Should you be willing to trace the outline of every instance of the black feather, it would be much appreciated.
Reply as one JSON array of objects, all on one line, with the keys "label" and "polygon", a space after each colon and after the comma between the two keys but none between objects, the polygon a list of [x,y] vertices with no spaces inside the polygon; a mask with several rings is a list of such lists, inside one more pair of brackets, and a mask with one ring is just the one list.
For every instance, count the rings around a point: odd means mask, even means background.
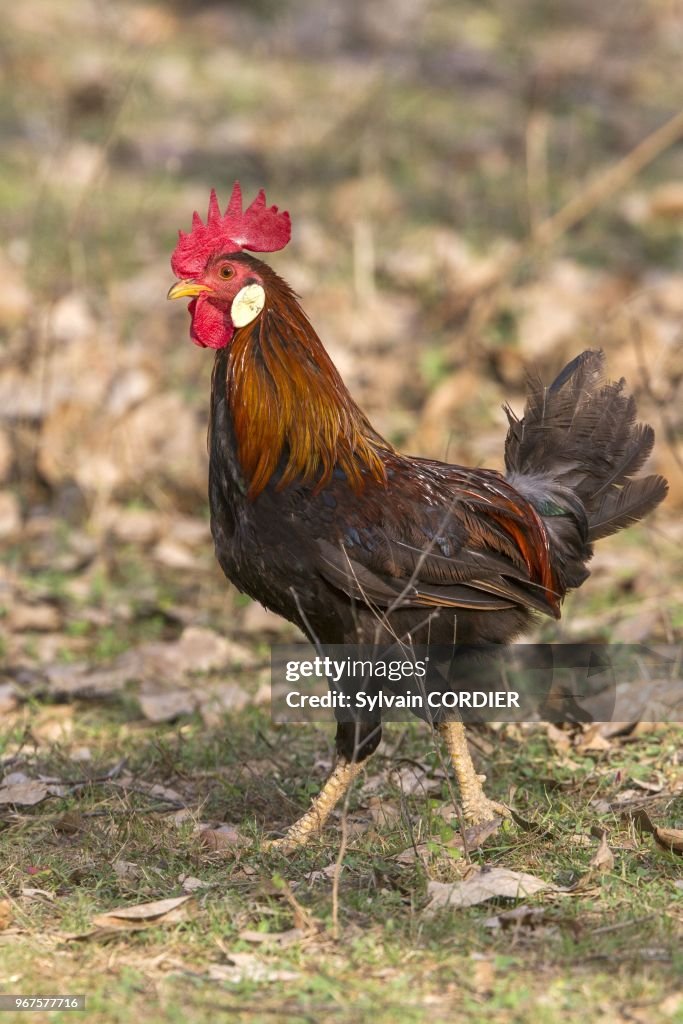
[{"label": "black feather", "polygon": [[612,487],[608,490],[599,506],[591,514],[589,525],[589,536],[591,540],[596,540],[614,533],[638,521],[655,509],[668,493],[668,482],[658,474],[635,480],[629,480],[619,489]]},{"label": "black feather", "polygon": [[625,381],[604,382],[604,353],[588,350],[570,362],[547,389],[538,378],[530,378],[523,419],[518,419],[508,407],[509,430],[504,451],[508,478],[539,511],[550,537],[553,563],[558,569],[559,583],[567,589],[580,584],[588,575],[586,563],[592,555],[592,542],[639,521],[666,497],[667,481],[656,475],[633,481],[650,456],[654,443],[654,431],[649,425],[637,423],[635,398],[625,393]]}]

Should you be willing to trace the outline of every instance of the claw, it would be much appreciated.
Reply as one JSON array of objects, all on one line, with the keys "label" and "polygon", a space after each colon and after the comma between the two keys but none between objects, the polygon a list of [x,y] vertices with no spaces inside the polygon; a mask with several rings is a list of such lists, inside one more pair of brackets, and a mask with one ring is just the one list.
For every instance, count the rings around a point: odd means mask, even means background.
[{"label": "claw", "polygon": [[498,817],[511,819],[512,815],[508,807],[502,804],[490,800],[482,793],[481,797],[475,800],[471,799],[466,805],[463,805],[463,815],[467,825],[477,825],[486,823],[491,821]]}]

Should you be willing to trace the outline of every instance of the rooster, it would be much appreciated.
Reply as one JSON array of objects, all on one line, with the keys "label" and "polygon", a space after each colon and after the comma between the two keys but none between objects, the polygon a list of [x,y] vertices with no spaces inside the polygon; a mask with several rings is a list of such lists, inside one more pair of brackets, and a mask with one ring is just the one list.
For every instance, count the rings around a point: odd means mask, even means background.
[{"label": "rooster", "polygon": [[[298,626],[313,643],[379,643],[399,637],[414,643],[508,643],[529,625],[535,612],[558,618],[563,597],[586,580],[594,542],[639,520],[664,500],[667,481],[655,475],[634,479],[653,449],[653,428],[636,422],[635,400],[624,392],[624,382],[604,382],[602,352],[586,351],[569,363],[549,387],[532,378],[522,419],[507,409],[509,428],[505,445],[506,474],[402,455],[375,430],[350,394],[292,290],[270,266],[248,253],[278,251],[289,243],[290,215],[267,205],[263,189],[246,210],[238,182],[223,214],[212,190],[206,223],[195,211],[190,232],[181,233],[170,264],[178,281],[168,292],[169,299],[188,297],[193,343],[216,351],[211,389],[209,490],[211,525],[217,558],[226,576],[240,590]],[[319,830],[381,740],[381,717],[360,723],[337,721],[337,766],[308,811],[275,844],[286,851],[301,845]],[[469,825],[487,821],[508,810],[488,799],[470,757],[463,724],[455,718],[438,723],[457,777],[464,819]]]}]

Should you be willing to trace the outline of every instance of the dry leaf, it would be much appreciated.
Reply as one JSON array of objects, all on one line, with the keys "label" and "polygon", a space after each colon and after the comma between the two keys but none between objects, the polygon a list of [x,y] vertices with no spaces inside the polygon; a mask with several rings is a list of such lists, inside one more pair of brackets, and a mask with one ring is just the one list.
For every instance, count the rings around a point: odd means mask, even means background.
[{"label": "dry leaf", "polygon": [[584,894],[588,892],[593,892],[599,890],[601,871],[590,867],[590,868],[572,884],[565,889],[560,890],[573,894]]},{"label": "dry leaf", "polygon": [[34,899],[46,899],[50,902],[54,902],[55,898],[55,893],[37,888],[29,887],[21,887],[20,894],[23,898]]},{"label": "dry leaf", "polygon": [[495,982],[495,968],[493,963],[488,959],[480,959],[475,962],[472,974],[472,982],[477,992],[481,995],[489,995],[493,990]]},{"label": "dry leaf", "polygon": [[399,808],[389,801],[377,796],[372,796],[366,803],[367,812],[374,824],[381,827],[393,826],[400,818],[401,813]]},{"label": "dry leaf", "polygon": [[3,489],[0,493],[0,537],[5,538],[11,537],[16,535],[20,532],[22,524],[21,506],[17,497],[14,493]]},{"label": "dry leaf", "polygon": [[66,835],[73,835],[78,833],[83,828],[84,822],[81,812],[76,810],[72,810],[64,813],[54,824],[55,830]]},{"label": "dry leaf", "polygon": [[572,844],[585,847],[591,847],[592,845],[591,838],[587,834],[575,833],[568,836],[567,839]]},{"label": "dry leaf", "polygon": [[432,898],[425,912],[430,915],[439,909],[447,907],[460,908],[472,906],[497,898],[520,899],[545,891],[558,891],[557,887],[525,872],[517,872],[501,867],[495,867],[489,870],[483,870],[472,875],[463,881],[451,883],[442,883],[433,881],[428,884],[428,895]]},{"label": "dry leaf", "polygon": [[530,819],[523,818],[514,808],[510,808],[511,817],[515,824],[524,832],[533,833],[537,839],[552,837],[553,833],[552,828],[547,828],[543,822]]},{"label": "dry leaf", "polygon": [[683,218],[683,184],[678,180],[661,184],[650,193],[649,200],[649,211],[652,216],[679,220]]},{"label": "dry leaf", "polygon": [[199,833],[199,839],[201,844],[209,850],[215,851],[231,849],[236,849],[243,846],[248,845],[248,839],[240,833],[238,829],[233,826],[223,826],[218,829],[204,828]]},{"label": "dry leaf", "polygon": [[30,631],[53,632],[61,628],[61,617],[57,609],[53,604],[15,604],[11,609],[9,617],[9,626],[13,631],[20,632]]},{"label": "dry leaf", "polygon": [[0,805],[7,804],[15,804],[21,806],[32,806],[41,802],[51,794],[52,787],[38,780],[27,780],[3,785],[0,789]]},{"label": "dry leaf", "polygon": [[113,869],[118,878],[126,880],[137,880],[141,877],[142,873],[141,869],[137,864],[118,858],[112,864]]},{"label": "dry leaf", "polygon": [[[332,862],[322,869],[314,870],[309,873],[307,877],[308,884],[313,884],[320,880],[333,878],[337,869],[337,862]],[[343,865],[340,866],[343,870]]]},{"label": "dry leaf", "polygon": [[633,779],[632,781],[634,786],[652,793],[657,793],[661,792],[665,785],[661,782],[649,782],[642,780]]},{"label": "dry leaf", "polygon": [[448,848],[455,848],[472,850],[480,848],[488,838],[497,833],[502,823],[502,818],[496,817],[490,821],[467,827],[463,836],[460,832],[450,841],[446,844]]},{"label": "dry leaf", "polygon": [[570,735],[567,732],[560,729],[555,725],[551,723],[546,723],[546,733],[548,740],[552,743],[556,750],[562,753],[567,753],[571,747]]},{"label": "dry leaf", "polygon": [[273,944],[282,947],[291,945],[299,941],[305,936],[306,932],[300,928],[293,928],[283,932],[277,933],[262,932],[248,929],[241,931],[238,936],[241,940],[255,944]]},{"label": "dry leaf", "polygon": [[[408,847],[402,851],[393,858],[396,862],[405,865],[413,865],[418,859],[425,861],[429,854],[427,843],[421,843],[414,847]],[[319,871],[317,874],[321,874]]]},{"label": "dry leaf", "polygon": [[209,966],[208,975],[211,980],[237,983],[247,980],[258,982],[291,981],[300,977],[297,973],[285,970],[273,970],[251,953],[229,953],[229,964],[213,964]]},{"label": "dry leaf", "polygon": [[201,879],[188,875],[181,875],[178,879],[185,893],[192,893],[196,891],[210,887],[213,883],[201,880]]},{"label": "dry leaf", "polygon": [[211,693],[199,697],[200,704],[199,709],[205,725],[210,728],[214,728],[220,725],[226,712],[239,711],[253,701],[249,693],[236,683],[228,682],[221,685],[220,688]]},{"label": "dry leaf", "polygon": [[3,715],[15,710],[18,705],[18,696],[13,683],[2,683],[0,686],[0,714]]},{"label": "dry leaf", "polygon": [[119,779],[112,780],[112,784],[124,790],[131,788],[139,792],[143,792],[156,799],[180,805],[184,807],[186,801],[182,794],[172,788],[157,784],[149,783],[136,778],[131,774],[125,771]]},{"label": "dry leaf", "polygon": [[632,811],[626,811],[622,813],[622,818],[632,821],[637,829],[641,832],[652,834],[655,832],[655,827],[646,811],[642,807]]},{"label": "dry leaf", "polygon": [[196,706],[196,698],[189,690],[172,690],[153,693],[140,693],[138,699],[144,715],[150,722],[157,723],[171,721],[185,714],[191,714]]},{"label": "dry leaf", "polygon": [[663,827],[655,827],[654,832],[654,837],[657,844],[668,851],[678,854],[683,854],[683,829],[678,829]]},{"label": "dry leaf", "polygon": [[153,554],[154,559],[168,568],[182,570],[184,569],[191,570],[195,569],[197,561],[196,556],[191,550],[184,545],[169,539],[163,539],[155,546]]},{"label": "dry leaf", "polygon": [[12,907],[9,900],[4,899],[0,901],[0,931],[4,930],[9,927],[12,919]]},{"label": "dry leaf", "polygon": [[164,899],[142,904],[115,909],[103,914],[97,915],[92,922],[95,927],[100,928],[130,930],[153,926],[159,924],[174,923],[182,918],[182,914],[178,913],[181,907],[192,898],[189,894],[180,897]]},{"label": "dry leaf", "polygon": [[246,646],[227,639],[211,629],[192,626],[184,630],[177,644],[177,650],[183,666],[187,671],[198,672],[216,671],[229,666],[252,666],[255,662],[254,653]]},{"label": "dry leaf", "polygon": [[581,753],[592,751],[605,751],[611,749],[612,745],[609,739],[603,735],[601,722],[595,722],[587,728],[585,732],[578,734],[574,739],[574,748]]},{"label": "dry leaf", "polygon": [[60,663],[45,666],[44,672],[47,678],[50,694],[59,698],[92,697],[102,698],[120,692],[132,674],[124,667],[115,666],[88,672],[87,662],[75,662],[66,664]]},{"label": "dry leaf", "polygon": [[603,830],[601,835],[599,845],[597,850],[589,863],[590,868],[596,869],[600,872],[608,872],[614,869],[614,856],[607,843],[606,834]]}]

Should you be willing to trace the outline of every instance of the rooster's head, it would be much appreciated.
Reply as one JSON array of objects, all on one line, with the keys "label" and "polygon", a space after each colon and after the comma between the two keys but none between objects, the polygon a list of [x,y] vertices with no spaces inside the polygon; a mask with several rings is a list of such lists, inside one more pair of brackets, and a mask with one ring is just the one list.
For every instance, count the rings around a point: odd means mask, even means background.
[{"label": "rooster's head", "polygon": [[221,213],[215,191],[211,191],[207,220],[203,222],[198,213],[194,212],[191,232],[179,232],[179,240],[171,259],[173,273],[181,279],[169,290],[168,299],[191,297],[188,307],[192,319],[191,338],[198,346],[219,349],[229,344],[236,329],[253,321],[262,311],[265,300],[264,283],[259,274],[257,262],[244,255],[244,250],[259,252],[280,250],[286,246],[291,236],[290,214],[267,206],[264,191],[260,190],[255,200],[243,212],[241,187],[236,181],[225,214]]}]

